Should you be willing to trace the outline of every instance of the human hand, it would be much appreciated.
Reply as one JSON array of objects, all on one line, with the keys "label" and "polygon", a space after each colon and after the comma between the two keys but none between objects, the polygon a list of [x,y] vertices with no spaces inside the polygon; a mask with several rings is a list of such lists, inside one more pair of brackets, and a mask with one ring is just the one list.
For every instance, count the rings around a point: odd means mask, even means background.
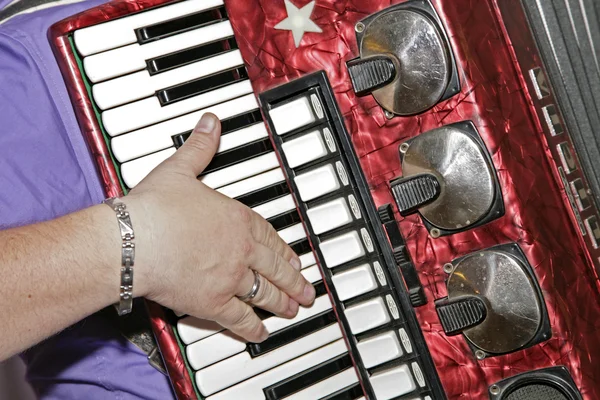
[{"label": "human hand", "polygon": [[[163,162],[123,199],[130,211],[136,234],[136,254],[134,295],[144,297],[170,308],[199,318],[213,320],[250,342],[260,342],[268,338],[268,332],[249,304],[281,316],[290,318],[296,315],[300,304],[309,306],[314,300],[315,288],[301,275],[299,258],[281,238],[269,223],[249,208],[205,186],[197,177],[209,163],[217,150],[220,136],[220,123],[214,115],[206,113],[202,118],[184,145],[171,157]],[[253,270],[259,273],[262,281],[257,295],[246,303],[235,297],[247,294],[255,283]]]}]

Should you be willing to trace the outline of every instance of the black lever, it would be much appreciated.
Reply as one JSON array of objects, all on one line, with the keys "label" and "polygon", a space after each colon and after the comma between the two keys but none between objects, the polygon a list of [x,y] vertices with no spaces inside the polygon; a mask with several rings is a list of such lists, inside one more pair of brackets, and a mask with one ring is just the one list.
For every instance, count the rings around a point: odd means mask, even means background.
[{"label": "black lever", "polygon": [[393,62],[389,57],[381,55],[362,59],[359,58],[348,61],[347,66],[354,90],[357,96],[364,96],[388,84],[394,80],[397,74],[396,68]]},{"label": "black lever", "polygon": [[405,244],[398,226],[393,216],[393,211],[390,204],[386,204],[378,208],[379,217],[387,233],[391,243],[395,260],[403,276],[408,290],[411,303],[414,307],[418,307],[427,304],[427,299],[415,268],[407,253]]},{"label": "black lever", "polygon": [[471,296],[467,296],[452,300],[444,298],[435,302],[437,313],[446,335],[451,336],[459,334],[466,329],[470,328],[479,324],[486,318],[487,313],[485,304],[479,297]]},{"label": "black lever", "polygon": [[425,174],[416,175],[405,178],[400,178],[390,182],[391,189],[397,204],[399,212],[402,216],[406,216],[415,212],[421,207],[437,199],[441,192],[441,186],[437,178],[433,174],[423,173]]}]

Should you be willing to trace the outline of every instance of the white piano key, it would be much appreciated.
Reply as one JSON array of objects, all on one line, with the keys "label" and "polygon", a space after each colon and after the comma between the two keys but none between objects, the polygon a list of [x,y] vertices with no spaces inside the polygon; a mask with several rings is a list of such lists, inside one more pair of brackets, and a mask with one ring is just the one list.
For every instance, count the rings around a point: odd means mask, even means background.
[{"label": "white piano key", "polygon": [[281,182],[285,182],[285,177],[281,168],[277,168],[243,180],[217,189],[217,191],[230,198],[235,198],[255,191]]},{"label": "white piano key", "polygon": [[273,333],[278,331],[319,314],[332,309],[332,305],[329,296],[325,294],[316,298],[312,305],[308,307],[300,306],[297,315],[293,318],[289,318],[273,316],[265,319],[263,323],[268,332]]},{"label": "white piano key", "polygon": [[[242,352],[246,350],[247,341],[228,330],[224,330],[189,345],[186,349],[186,354],[191,367],[195,370],[199,370],[215,363]],[[263,323],[268,332],[272,334],[285,328],[301,322],[321,313],[330,310],[332,306],[328,296],[324,295],[315,299],[315,302],[309,307],[300,306],[297,315],[293,318],[285,318],[273,316],[265,319]]]},{"label": "white piano key", "polygon": [[296,224],[278,231],[280,238],[289,244],[301,239],[306,238],[306,233],[304,227],[302,223]]},{"label": "white piano key", "polygon": [[164,55],[213,41],[220,40],[233,35],[232,27],[230,21],[223,21],[201,28],[192,30],[142,45],[135,43],[83,58],[83,66],[86,74],[92,83],[96,83],[123,75],[146,69],[146,61]]},{"label": "white piano key", "polygon": [[260,122],[226,134],[221,136],[219,146],[216,153],[219,153],[230,150],[260,139],[267,138],[268,134],[266,127],[263,122]]},{"label": "white piano key", "polygon": [[309,98],[305,96],[275,108],[269,111],[275,130],[278,135],[282,135],[300,127],[308,125],[315,121],[316,117],[310,104]]},{"label": "white piano key", "polygon": [[209,397],[205,400],[265,400],[263,389],[313,367],[347,352],[347,348],[343,339],[339,339],[316,350],[286,363],[280,365],[263,373]]},{"label": "white piano key", "polygon": [[377,400],[388,400],[414,391],[416,387],[408,366],[406,365],[401,365],[372,375],[369,379],[373,388]]},{"label": "white piano key", "polygon": [[285,400],[310,400],[319,399],[337,392],[358,382],[358,377],[354,368],[349,368],[345,370],[319,382],[309,387],[299,391],[285,398]]},{"label": "white piano key", "polygon": [[282,145],[282,149],[286,157],[287,163],[290,168],[295,168],[325,156],[328,154],[327,149],[323,140],[321,132],[318,130],[314,131],[302,136],[283,143]]},{"label": "white piano key", "polygon": [[271,218],[272,217],[286,212],[295,209],[296,205],[291,194],[290,194],[260,205],[253,208],[253,210],[260,215],[265,219]]},{"label": "white piano key", "polygon": [[352,214],[348,206],[345,198],[339,198],[307,210],[307,214],[314,233],[318,235],[342,226],[352,222]]},{"label": "white piano key", "polygon": [[334,275],[332,278],[333,283],[340,300],[344,301],[376,289],[378,286],[370,264],[364,264],[359,266]]},{"label": "white piano key", "polygon": [[[168,135],[157,135],[153,138],[148,135],[138,134],[137,131],[115,137],[111,141],[111,148],[116,159],[121,163],[174,146],[172,136]],[[225,135],[221,136],[219,146],[216,153],[217,154],[269,136],[263,123],[258,123]],[[208,108],[205,112],[211,112]]]},{"label": "white piano key", "polygon": [[297,185],[300,197],[304,201],[308,201],[334,191],[340,188],[340,184],[333,165],[328,163],[327,165],[317,168],[296,176],[294,179]]},{"label": "white piano key", "polygon": [[[250,94],[204,109],[159,123],[130,133],[129,134],[137,133],[152,137],[154,135],[171,137],[173,135],[179,134],[193,129],[204,113],[209,111],[220,117],[222,115],[235,115],[239,112],[244,112],[244,110],[250,110],[254,109],[258,106],[254,94]],[[114,136],[107,132],[110,136]]]},{"label": "white piano key", "polygon": [[366,368],[370,368],[399,357],[403,354],[397,335],[392,330],[358,342],[357,347],[365,367]]},{"label": "white piano key", "polygon": [[311,283],[314,283],[322,280],[322,275],[317,265],[312,265],[301,270],[302,275],[306,278],[305,279]]},{"label": "white piano key", "polygon": [[[204,114],[208,112],[215,114],[220,120],[232,117],[256,109],[258,105],[256,101],[255,96],[251,94],[198,111],[187,115],[145,128],[111,138],[111,148],[116,159],[122,163],[130,160],[139,157],[174,146],[172,136],[192,130]],[[233,140],[227,138],[225,146],[230,145]],[[221,142],[219,147],[224,146]],[[260,132],[254,133],[251,134],[255,135]]]},{"label": "white piano key", "polygon": [[223,102],[227,101],[252,92],[252,87],[249,80],[244,80],[192,97],[165,106],[161,106],[159,99],[155,96],[141,100],[115,108],[106,111],[102,113],[102,120],[105,128],[109,135],[114,136],[138,129],[143,127],[161,122],[178,116]]},{"label": "white piano key", "polygon": [[136,186],[154,169],[165,160],[175,153],[175,148],[168,148],[168,149],[143,157],[121,164],[121,175],[124,182],[131,189]]},{"label": "white piano key", "polygon": [[275,153],[271,152],[230,166],[207,174],[201,177],[200,180],[206,185],[213,189],[215,189],[229,184],[269,170],[279,166],[279,162]]},{"label": "white piano key", "polygon": [[193,370],[199,370],[238,353],[242,352],[246,349],[247,343],[244,339],[236,335],[232,332],[228,330],[224,330],[197,342],[190,344],[185,350],[188,362]]},{"label": "white piano key", "polygon": [[223,329],[217,322],[197,318],[192,316],[188,316],[177,321],[177,325],[176,328],[182,342],[187,345],[212,335],[223,330]]},{"label": "white piano key", "polygon": [[[282,364],[332,342],[343,336],[338,324],[334,323],[328,327],[301,338],[294,342],[278,348],[253,359],[248,352],[241,353],[201,370],[196,373],[196,382],[199,390],[204,396],[208,396]],[[246,396],[241,396],[246,399]]]},{"label": "white piano key", "polygon": [[306,268],[304,267],[310,266],[316,263],[316,260],[313,252],[311,250],[311,252],[300,255],[299,254],[299,258],[301,263],[301,268]]},{"label": "white piano key", "polygon": [[357,231],[351,231],[327,240],[320,243],[320,247],[326,264],[328,268],[332,268],[358,258],[365,254],[365,250]]},{"label": "white piano key", "polygon": [[351,330],[354,335],[358,334],[375,328],[381,326],[390,321],[390,317],[384,301],[380,296],[372,299],[356,304],[345,309],[344,313],[346,316]]},{"label": "white piano key", "polygon": [[152,96],[159,90],[207,76],[222,71],[243,65],[243,60],[239,49],[221,54],[158,74],[152,75],[146,70],[123,76],[96,84],[92,88],[93,98],[100,109],[104,110]]},{"label": "white piano key", "polygon": [[85,56],[118,47],[137,42],[137,38],[134,30],[143,27],[201,11],[218,6],[223,5],[223,0],[188,0],[157,8],[144,11],[117,19],[77,30],[74,33],[74,41],[78,51],[83,56]]}]

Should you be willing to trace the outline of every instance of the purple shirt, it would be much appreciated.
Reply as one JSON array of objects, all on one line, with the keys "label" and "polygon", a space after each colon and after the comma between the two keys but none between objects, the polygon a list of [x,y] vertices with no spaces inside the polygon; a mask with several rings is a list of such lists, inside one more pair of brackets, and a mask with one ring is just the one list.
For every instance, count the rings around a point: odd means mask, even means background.
[{"label": "purple shirt", "polygon": [[[104,198],[95,169],[77,125],[65,86],[48,43],[46,32],[51,24],[66,17],[102,3],[102,0],[88,0],[75,4],[55,6],[31,13],[19,15],[0,23],[0,229],[51,219],[101,202]],[[28,351],[22,356],[28,366],[27,378],[40,398],[45,400],[142,399],[174,399],[168,379],[149,365],[143,352],[128,342],[98,316],[92,316]],[[9,2],[0,0],[0,9]]]}]

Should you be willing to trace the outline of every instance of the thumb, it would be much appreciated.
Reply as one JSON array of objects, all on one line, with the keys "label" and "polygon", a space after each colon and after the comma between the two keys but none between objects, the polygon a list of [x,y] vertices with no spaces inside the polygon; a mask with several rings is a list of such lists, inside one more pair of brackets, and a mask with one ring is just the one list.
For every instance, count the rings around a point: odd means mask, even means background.
[{"label": "thumb", "polygon": [[198,176],[205,169],[212,159],[218,148],[221,130],[221,125],[219,120],[213,113],[204,113],[189,137],[185,142],[172,157],[172,161],[174,161],[178,168],[183,168],[185,173],[189,173]]}]

